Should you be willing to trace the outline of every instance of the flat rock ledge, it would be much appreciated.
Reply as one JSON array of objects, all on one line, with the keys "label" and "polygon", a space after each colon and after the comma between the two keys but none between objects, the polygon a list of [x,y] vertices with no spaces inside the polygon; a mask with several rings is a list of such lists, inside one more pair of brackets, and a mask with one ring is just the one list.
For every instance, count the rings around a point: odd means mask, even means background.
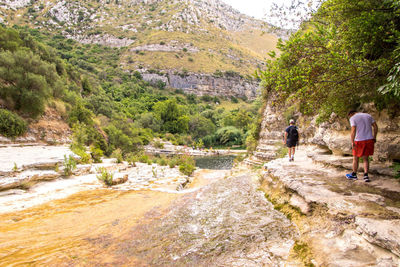
[{"label": "flat rock ledge", "polygon": [[302,215],[306,223],[303,234],[308,241],[315,256],[315,266],[400,266],[400,184],[398,180],[386,175],[386,171],[376,171],[371,177],[371,183],[366,183],[361,179],[354,181],[349,181],[345,178],[346,168],[342,163],[339,167],[329,163],[339,161],[336,156],[319,154],[318,162],[312,157],[308,157],[311,151],[318,152],[318,148],[304,147],[296,151],[295,162],[289,162],[287,157],[273,160],[264,164],[263,179],[270,189],[283,188],[286,197],[284,202],[297,209]]}]

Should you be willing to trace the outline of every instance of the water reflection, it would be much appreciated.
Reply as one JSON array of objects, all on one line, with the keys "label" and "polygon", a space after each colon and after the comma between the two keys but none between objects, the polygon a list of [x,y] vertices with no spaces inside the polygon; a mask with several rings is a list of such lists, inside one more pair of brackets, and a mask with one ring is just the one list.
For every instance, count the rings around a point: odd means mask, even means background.
[{"label": "water reflection", "polygon": [[202,169],[223,170],[228,170],[232,169],[234,160],[236,156],[232,155],[225,155],[223,156],[213,156],[197,157],[195,158],[196,164],[196,166]]}]

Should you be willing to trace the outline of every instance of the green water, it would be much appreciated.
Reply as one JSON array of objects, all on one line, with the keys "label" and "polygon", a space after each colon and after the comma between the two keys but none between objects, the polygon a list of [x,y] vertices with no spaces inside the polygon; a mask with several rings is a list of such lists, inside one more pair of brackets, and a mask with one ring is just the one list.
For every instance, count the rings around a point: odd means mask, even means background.
[{"label": "green water", "polygon": [[195,159],[196,163],[196,167],[203,169],[222,170],[228,170],[232,169],[235,157],[237,157],[233,155],[226,155],[222,156],[216,156],[196,157]]}]

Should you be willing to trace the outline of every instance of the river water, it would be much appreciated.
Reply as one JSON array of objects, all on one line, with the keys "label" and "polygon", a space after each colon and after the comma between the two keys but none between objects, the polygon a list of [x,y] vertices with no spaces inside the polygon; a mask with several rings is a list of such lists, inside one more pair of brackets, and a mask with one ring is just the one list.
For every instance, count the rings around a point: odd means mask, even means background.
[{"label": "river water", "polygon": [[[134,182],[124,189],[102,189],[97,187],[91,190],[81,191],[65,197],[18,211],[0,214],[0,266],[17,266],[21,265],[38,266],[221,266],[284,266],[290,250],[297,236],[295,228],[287,218],[275,210],[255,186],[257,178],[252,172],[234,173],[228,169],[232,159],[222,160],[223,165],[212,167],[220,158],[208,159],[208,169],[197,170],[191,183],[182,190],[154,190],[150,187],[134,188]],[[224,170],[209,170],[213,168],[219,168]]]},{"label": "river water", "polygon": [[232,169],[234,161],[234,160],[236,156],[230,155],[225,155],[221,156],[211,156],[199,157],[195,157],[196,165],[198,167],[202,169],[223,170],[228,170]]}]

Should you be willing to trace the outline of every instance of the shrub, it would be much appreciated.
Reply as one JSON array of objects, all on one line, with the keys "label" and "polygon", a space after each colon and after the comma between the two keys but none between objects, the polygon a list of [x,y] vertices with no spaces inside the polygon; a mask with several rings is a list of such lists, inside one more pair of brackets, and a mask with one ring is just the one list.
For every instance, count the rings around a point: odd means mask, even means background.
[{"label": "shrub", "polygon": [[394,171],[395,178],[400,179],[400,163],[398,162],[394,162],[392,166],[392,167]]},{"label": "shrub", "polygon": [[173,168],[178,165],[179,161],[178,157],[175,156],[173,157],[169,160],[168,164],[170,168]]},{"label": "shrub", "polygon": [[184,164],[179,165],[179,171],[185,175],[190,176],[193,172],[195,170],[195,166],[193,165],[188,164],[186,163],[182,163]]},{"label": "shrub", "polygon": [[123,157],[122,152],[120,148],[117,149],[112,152],[111,157],[112,157],[117,159],[117,163],[122,163],[123,159]]},{"label": "shrub", "polygon": [[107,186],[112,186],[113,182],[113,173],[107,171],[107,169],[103,167],[101,167],[96,170],[100,172],[101,173],[96,176],[98,180],[105,184]]},{"label": "shrub", "polygon": [[101,157],[105,154],[103,152],[99,147],[93,146],[91,146],[90,149],[90,153],[92,158],[95,163],[101,163],[102,161]]},{"label": "shrub", "polygon": [[155,148],[163,149],[164,147],[164,143],[161,142],[157,140],[157,141],[154,142],[153,145]]},{"label": "shrub", "polygon": [[179,169],[181,173],[188,176],[192,174],[196,167],[195,166],[195,162],[193,157],[188,156],[184,155],[179,158]]},{"label": "shrub", "polygon": [[70,150],[76,154],[76,155],[80,157],[79,163],[83,164],[87,164],[91,162],[91,158],[89,154],[88,154],[83,146],[80,146],[76,144],[72,144],[70,148],[72,149]]},{"label": "shrub", "polygon": [[7,110],[3,109],[0,109],[0,134],[1,134],[7,137],[14,137],[22,135],[26,132],[27,128],[27,125],[25,121],[20,117],[16,114]]},{"label": "shrub", "polygon": [[64,155],[64,174],[65,176],[69,176],[72,175],[72,171],[75,169],[76,169],[76,162],[74,158],[70,155],[69,155],[68,159],[66,155]]},{"label": "shrub", "polygon": [[140,161],[138,162],[150,164],[152,163],[148,155],[142,154],[144,155],[139,156],[138,160]]},{"label": "shrub", "polygon": [[242,134],[240,130],[232,126],[228,126],[218,130],[216,133],[217,137],[217,139],[221,145],[241,145],[242,143]]},{"label": "shrub", "polygon": [[166,166],[168,165],[167,158],[165,156],[161,156],[157,161],[157,164],[161,166]]}]

